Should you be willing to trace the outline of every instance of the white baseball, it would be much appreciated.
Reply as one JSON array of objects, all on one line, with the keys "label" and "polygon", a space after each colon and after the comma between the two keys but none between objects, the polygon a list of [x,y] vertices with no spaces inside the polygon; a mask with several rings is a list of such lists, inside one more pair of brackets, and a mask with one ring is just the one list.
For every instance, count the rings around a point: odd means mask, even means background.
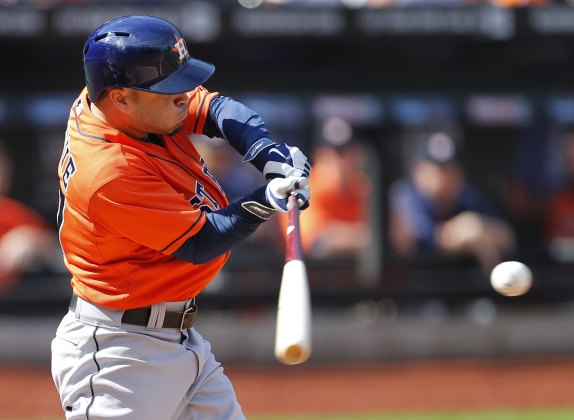
[{"label": "white baseball", "polygon": [[523,263],[516,261],[507,261],[499,264],[492,270],[490,278],[492,287],[499,293],[505,296],[519,296],[524,294],[531,288],[533,278],[531,270]]}]

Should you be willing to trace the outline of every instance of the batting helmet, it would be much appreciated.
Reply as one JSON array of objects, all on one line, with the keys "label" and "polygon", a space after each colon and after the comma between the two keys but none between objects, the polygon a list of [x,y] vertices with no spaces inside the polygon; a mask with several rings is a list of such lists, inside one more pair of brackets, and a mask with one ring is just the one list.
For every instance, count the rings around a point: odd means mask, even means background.
[{"label": "batting helmet", "polygon": [[96,101],[104,90],[111,87],[125,87],[163,94],[176,94],[192,90],[204,82],[213,74],[215,67],[211,64],[190,57],[183,36],[176,26],[161,18],[150,16],[124,16],[106,22],[93,32],[87,40],[83,52],[84,70],[90,101]]}]

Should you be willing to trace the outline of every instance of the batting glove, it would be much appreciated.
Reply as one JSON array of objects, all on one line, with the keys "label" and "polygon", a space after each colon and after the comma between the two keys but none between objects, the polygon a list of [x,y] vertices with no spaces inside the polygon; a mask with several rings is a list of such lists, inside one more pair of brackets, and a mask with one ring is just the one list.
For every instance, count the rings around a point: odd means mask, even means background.
[{"label": "batting glove", "polygon": [[289,177],[287,178],[276,178],[271,180],[267,186],[266,191],[266,200],[272,207],[279,211],[287,213],[288,209],[287,204],[289,195],[296,195],[298,200],[299,209],[305,209],[309,206],[310,193],[308,177]]},{"label": "batting glove", "polygon": [[267,181],[277,178],[298,177],[309,177],[311,168],[307,158],[298,147],[293,147],[286,144],[278,144],[269,139],[264,138],[257,141],[253,144],[244,156],[244,161],[249,161],[261,171],[265,177]]},{"label": "batting glove", "polygon": [[264,220],[268,220],[272,215],[278,211],[285,213],[288,211],[288,197],[296,194],[299,207],[302,211],[309,206],[310,193],[308,177],[290,177],[288,178],[276,178],[271,180],[265,187],[261,187],[249,196],[241,205],[246,210]]}]

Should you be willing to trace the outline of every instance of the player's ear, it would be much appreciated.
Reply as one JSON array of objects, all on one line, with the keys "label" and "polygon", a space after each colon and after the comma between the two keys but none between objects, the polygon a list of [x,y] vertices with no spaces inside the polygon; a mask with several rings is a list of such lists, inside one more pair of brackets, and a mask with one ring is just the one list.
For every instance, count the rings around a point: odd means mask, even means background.
[{"label": "player's ear", "polygon": [[108,97],[111,103],[117,108],[122,111],[127,112],[128,102],[130,93],[129,89],[119,88],[112,88],[107,91]]}]

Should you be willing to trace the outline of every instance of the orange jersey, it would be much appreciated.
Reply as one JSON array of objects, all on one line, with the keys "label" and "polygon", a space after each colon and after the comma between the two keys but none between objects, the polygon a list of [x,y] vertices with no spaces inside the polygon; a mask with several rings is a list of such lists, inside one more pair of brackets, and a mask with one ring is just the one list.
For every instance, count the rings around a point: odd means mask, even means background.
[{"label": "orange jersey", "polygon": [[72,275],[72,288],[77,295],[91,302],[115,309],[128,309],[165,301],[180,301],[194,297],[217,275],[229,256],[229,252],[205,264],[191,264],[170,255],[201,229],[206,220],[204,211],[212,211],[228,205],[227,199],[186,134],[202,133],[211,100],[217,94],[207,92],[202,86],[189,92],[190,100],[189,112],[181,131],[173,135],[160,135],[165,147],[131,138],[97,119],[91,112],[86,88],[71,108],[65,144],[58,170],[60,181],[60,207],[58,217],[60,240],[64,253],[65,262]]}]

